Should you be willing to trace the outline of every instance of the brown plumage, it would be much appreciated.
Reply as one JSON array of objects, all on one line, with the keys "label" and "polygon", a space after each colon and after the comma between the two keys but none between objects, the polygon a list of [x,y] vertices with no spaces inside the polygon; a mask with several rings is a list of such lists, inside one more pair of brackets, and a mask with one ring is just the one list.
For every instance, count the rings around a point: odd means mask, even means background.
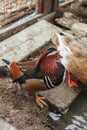
[{"label": "brown plumage", "polygon": [[[49,49],[44,51],[39,57],[39,58],[36,59],[31,61],[26,62],[22,62],[16,63],[18,62],[13,62],[10,66],[10,71],[12,75],[13,80],[14,82],[18,82],[22,85],[23,89],[25,89],[30,92],[34,92],[41,91],[53,88],[60,84],[64,81],[65,77],[65,71],[66,73],[64,66],[59,62],[59,58],[61,58],[58,53],[56,49],[54,48],[49,48]],[[19,66],[21,65],[23,69],[27,69],[27,71],[25,71],[25,73],[22,72],[18,66]]]},{"label": "brown plumage", "polygon": [[83,84],[87,86],[87,72],[86,74],[87,66],[87,44],[82,43],[78,40],[77,39],[77,38],[69,34],[65,33],[59,33],[61,34],[56,34],[54,38],[53,36],[53,41],[56,45],[57,47],[57,49],[62,57],[64,57],[61,60],[61,62],[67,70],[68,71],[69,71],[77,77]]},{"label": "brown plumage", "polygon": [[[59,59],[60,58],[61,58],[56,50],[57,49],[51,48],[52,49],[45,50],[41,56],[35,60],[33,61],[22,63],[23,62],[19,63],[24,67],[22,68],[26,68],[28,71],[27,70],[29,78],[34,78],[41,79],[45,80],[45,84],[47,79],[44,78],[48,77],[47,78],[49,77],[53,85],[56,86],[60,84],[61,84],[64,79],[65,69],[63,65],[58,61]],[[32,72],[29,67],[32,65],[30,64],[33,64],[32,67],[33,65],[32,69],[33,67]],[[27,65],[27,69],[26,67]],[[46,83],[45,85],[47,85]]]},{"label": "brown plumage", "polygon": [[[59,58],[61,58],[58,52],[55,48],[49,48],[49,49],[44,51],[39,57],[39,58],[36,59],[31,61],[25,62],[18,62],[20,63],[15,62],[11,63],[10,68],[10,72],[12,76],[13,82],[19,82],[19,83],[22,87],[25,90],[30,92],[35,93],[39,91],[43,91],[56,87],[56,86],[61,84],[65,79],[66,71],[63,65],[59,62]],[[47,105],[42,101],[41,100],[45,99],[43,98],[39,98],[37,99],[36,97],[37,103],[39,99],[39,102],[44,104]],[[20,68],[20,64],[22,67],[22,69],[26,69],[26,70],[24,73]]]}]

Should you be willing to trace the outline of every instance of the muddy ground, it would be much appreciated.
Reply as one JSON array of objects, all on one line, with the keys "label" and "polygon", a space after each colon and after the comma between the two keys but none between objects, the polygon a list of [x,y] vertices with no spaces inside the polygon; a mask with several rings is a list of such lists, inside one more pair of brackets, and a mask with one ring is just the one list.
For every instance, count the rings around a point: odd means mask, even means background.
[{"label": "muddy ground", "polygon": [[[5,120],[11,124],[16,128],[19,130],[50,130],[54,129],[48,117],[48,113],[50,108],[43,107],[45,108],[43,109],[39,108],[36,104],[34,94],[29,93],[21,89],[21,87],[17,84],[13,84],[11,79],[9,78],[2,78],[4,79],[0,79],[0,118]],[[69,10],[70,11],[77,15],[83,22],[87,23],[87,17],[85,17],[85,15],[87,16],[87,8],[84,7],[78,8],[78,3],[76,4],[72,4],[72,6],[68,6],[67,8],[64,8],[64,10]],[[38,50],[35,54],[28,57],[29,58],[33,56],[39,55],[44,49],[49,47],[49,45],[44,47],[43,47],[40,52]],[[63,9],[59,9],[61,10],[61,17],[62,15]],[[59,12],[56,17],[59,17],[59,14],[58,16]],[[84,14],[82,13],[83,11],[84,13]],[[77,8],[76,6],[77,4]]]}]

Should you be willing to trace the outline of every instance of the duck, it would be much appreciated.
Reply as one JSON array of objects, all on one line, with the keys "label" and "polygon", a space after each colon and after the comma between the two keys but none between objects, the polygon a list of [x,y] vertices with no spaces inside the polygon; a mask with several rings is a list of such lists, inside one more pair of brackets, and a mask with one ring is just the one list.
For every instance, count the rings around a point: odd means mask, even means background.
[{"label": "duck", "polygon": [[[86,74],[87,66],[87,44],[83,43],[81,43],[81,41],[74,36],[68,33],[64,32],[62,32],[58,33],[60,32],[56,33],[55,34],[52,38],[52,42],[56,45],[57,49],[57,50],[62,57],[60,60],[60,61],[64,66],[68,72],[73,74],[76,78],[78,82],[79,79],[83,85],[87,86],[87,72]],[[76,84],[78,85],[77,82]]]},{"label": "duck", "polygon": [[[12,62],[10,65],[9,69],[12,76],[13,83],[14,82],[18,82],[22,88],[22,89],[32,93],[35,93],[36,95],[36,103],[40,105],[42,108],[42,104],[45,105],[47,105],[44,97],[40,97],[38,94],[39,91],[45,91],[56,87],[64,82],[66,77],[66,70],[64,66],[60,63],[59,59],[61,58],[58,52],[55,48],[51,48],[44,50],[42,54],[37,58],[33,60],[29,61],[21,62]],[[21,66],[23,67],[20,67]]]}]

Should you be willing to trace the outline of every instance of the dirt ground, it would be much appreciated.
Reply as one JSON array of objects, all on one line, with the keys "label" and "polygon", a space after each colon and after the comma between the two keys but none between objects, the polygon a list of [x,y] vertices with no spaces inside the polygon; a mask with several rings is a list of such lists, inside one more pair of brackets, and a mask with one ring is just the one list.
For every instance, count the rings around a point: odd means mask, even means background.
[{"label": "dirt ground", "polygon": [[12,80],[10,79],[0,79],[0,118],[1,118],[10,123],[14,126],[19,130],[50,130],[50,122],[49,124],[46,112],[47,110],[42,109],[42,110],[36,105],[34,95],[32,95],[24,91],[20,88],[21,87],[15,84],[12,84]]},{"label": "dirt ground", "polygon": [[[50,108],[45,107],[42,109],[38,107],[35,101],[35,97],[34,94],[29,93],[21,89],[21,88],[17,83],[13,84],[11,78],[3,78],[1,79],[0,80],[0,118],[3,119],[14,126],[16,128],[19,130],[49,130],[53,129],[52,126],[52,125],[49,121],[48,115],[49,109]],[[49,46],[49,43],[48,46],[41,48],[40,51],[35,51],[37,52],[33,54],[27,58],[23,59],[25,60],[28,59],[32,57],[37,57],[44,49],[49,47],[53,47],[54,45]]]},{"label": "dirt ground", "polygon": [[[29,93],[21,89],[21,87],[17,84],[13,84],[11,79],[9,78],[2,78],[4,79],[0,79],[0,118],[5,120],[11,124],[16,128],[19,130],[50,130],[54,129],[50,121],[49,122],[48,113],[48,108],[41,109],[36,105],[35,100],[34,94]],[[77,2],[77,6],[76,8],[76,4],[71,4],[73,5],[66,8],[63,10],[61,8],[61,16],[63,12],[65,10],[66,10],[70,11],[76,14],[83,22],[87,23],[87,17],[84,16],[87,16],[87,8],[83,7],[80,7],[80,9]],[[44,47],[40,52],[38,51],[33,55],[39,55],[43,49],[47,48],[48,47]],[[58,12],[57,16],[59,14]],[[29,57],[30,59],[30,56]]]}]

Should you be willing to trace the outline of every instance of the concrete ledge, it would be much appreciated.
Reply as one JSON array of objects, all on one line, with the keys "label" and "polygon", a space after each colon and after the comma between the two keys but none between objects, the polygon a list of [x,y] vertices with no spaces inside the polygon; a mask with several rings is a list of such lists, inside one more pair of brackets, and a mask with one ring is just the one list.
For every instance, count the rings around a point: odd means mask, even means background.
[{"label": "concrete ledge", "polygon": [[19,61],[21,60],[28,55],[40,47],[43,46],[49,41],[56,31],[60,31],[62,29],[59,29],[55,26],[48,22],[44,20],[42,20],[27,28],[5,40],[1,42],[0,43],[0,50],[1,48],[0,55],[0,66],[4,64],[3,63],[1,59],[4,58],[10,61]]},{"label": "concrete ledge", "polygon": [[70,106],[75,100],[80,93],[82,89],[81,87],[74,88],[70,88],[67,83],[67,79],[65,82],[65,83],[60,85],[53,89],[43,92],[39,92],[40,95],[45,97],[46,98],[48,102],[52,104],[53,107],[54,105],[54,108],[58,109],[61,113],[65,114],[69,109]]}]

